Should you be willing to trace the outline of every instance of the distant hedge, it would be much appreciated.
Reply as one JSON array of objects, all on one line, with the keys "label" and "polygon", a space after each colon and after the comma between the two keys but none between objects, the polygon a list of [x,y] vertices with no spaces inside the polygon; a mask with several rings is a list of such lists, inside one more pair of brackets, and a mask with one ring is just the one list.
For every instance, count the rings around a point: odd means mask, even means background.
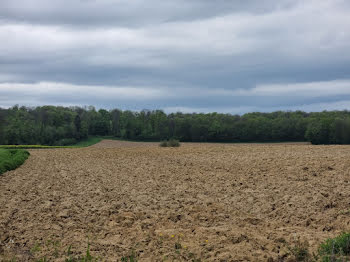
[{"label": "distant hedge", "polygon": [[22,165],[30,155],[28,151],[19,149],[0,149],[0,174],[2,174],[8,171],[13,170]]}]

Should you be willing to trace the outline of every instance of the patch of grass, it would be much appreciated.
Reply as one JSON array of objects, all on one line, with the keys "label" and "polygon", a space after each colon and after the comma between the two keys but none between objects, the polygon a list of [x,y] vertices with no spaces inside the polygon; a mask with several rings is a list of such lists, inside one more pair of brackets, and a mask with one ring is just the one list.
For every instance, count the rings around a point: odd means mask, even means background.
[{"label": "patch of grass", "polygon": [[129,139],[120,137],[112,136],[103,136],[102,138],[104,139],[120,141],[135,142],[150,143],[159,142],[159,140],[157,139]]},{"label": "patch of grass", "polygon": [[29,152],[24,150],[14,149],[0,149],[0,174],[4,173],[8,171],[13,170],[22,165],[29,156]]},{"label": "patch of grass", "polygon": [[[189,248],[186,244],[183,239],[184,235],[182,233],[169,235],[160,233],[159,238],[157,244],[159,248],[163,252],[159,252],[162,254],[162,261],[182,261],[197,262],[201,262],[201,258],[197,258],[196,254],[191,252]],[[207,244],[206,240],[202,246],[202,256],[207,252]]]},{"label": "patch of grass", "polygon": [[66,257],[65,262],[95,262],[99,261],[99,259],[92,256],[90,252],[90,245],[89,243],[86,252],[84,256],[78,256],[76,257],[72,255],[72,250],[71,252],[72,247],[70,245],[67,252],[67,259]]},{"label": "patch of grass", "polygon": [[350,215],[350,209],[346,209],[348,210],[343,210],[338,213],[341,215]]},{"label": "patch of grass", "polygon": [[48,262],[47,258],[45,257],[43,258],[42,258],[36,261],[37,262]]},{"label": "patch of grass", "polygon": [[71,146],[54,146],[36,145],[0,145],[0,149],[42,149],[59,148],[74,148]]},{"label": "patch of grass", "polygon": [[294,261],[303,262],[309,262],[314,261],[314,257],[310,254],[309,249],[309,245],[307,241],[303,242],[298,239],[293,246],[288,247],[290,254],[292,257]]},{"label": "patch of grass", "polygon": [[321,258],[321,262],[332,262],[349,261],[350,259],[350,233],[344,233],[339,236],[334,238],[328,239],[320,245],[320,247],[318,253]]},{"label": "patch of grass", "polygon": [[124,262],[137,262],[137,256],[135,252],[133,250],[130,255],[124,256],[121,258],[121,261]]},{"label": "patch of grass", "polygon": [[91,146],[100,142],[104,139],[106,138],[100,137],[90,137],[84,140],[80,141],[77,143],[70,145],[72,147],[86,147]]},{"label": "patch of grass", "polygon": [[161,141],[159,146],[162,147],[179,147],[180,145],[180,144],[179,140],[171,139],[168,141]]},{"label": "patch of grass", "polygon": [[350,261],[350,233],[344,233],[336,237],[328,239],[323,242],[319,247],[317,254],[311,254],[309,250],[309,246],[307,241],[302,242],[298,239],[293,246],[287,246],[289,253],[289,258],[293,260],[286,260],[289,261],[312,262],[320,261],[323,262],[341,262]]},{"label": "patch of grass", "polygon": [[175,244],[175,249],[177,250],[182,248],[182,247],[181,243],[177,242]]},{"label": "patch of grass", "polygon": [[72,246],[69,246],[67,251],[62,250],[60,242],[56,240],[49,240],[41,243],[37,243],[29,250],[33,258],[34,259],[30,261],[41,262],[56,261],[57,258],[59,261],[72,262],[97,262],[101,260],[101,259],[93,256],[90,251],[90,244],[89,242],[86,250],[84,254],[79,254],[72,251]]},{"label": "patch of grass", "polygon": [[[40,145],[0,145],[0,149],[43,149],[62,148],[78,148],[87,147],[95,144],[98,143],[104,139],[103,137],[90,137],[86,139],[75,143],[74,144],[75,139],[66,139],[65,141],[61,140],[60,144],[63,144],[61,145],[52,146]],[[73,144],[69,144],[72,143],[73,141]]]},{"label": "patch of grass", "polygon": [[17,262],[16,258],[10,258],[12,259],[7,259],[6,261],[6,259],[2,261],[5,262]]},{"label": "patch of grass", "polygon": [[40,251],[41,249],[41,247],[39,243],[37,243],[31,248],[30,252],[33,254]]}]

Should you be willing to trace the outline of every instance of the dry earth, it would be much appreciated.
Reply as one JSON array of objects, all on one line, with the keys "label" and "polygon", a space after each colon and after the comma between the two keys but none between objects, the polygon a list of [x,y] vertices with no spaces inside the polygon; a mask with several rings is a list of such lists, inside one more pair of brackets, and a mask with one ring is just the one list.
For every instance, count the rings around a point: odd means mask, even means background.
[{"label": "dry earth", "polygon": [[[0,176],[0,261],[16,257],[18,261],[33,261],[46,255],[52,261],[63,261],[62,254],[71,245],[76,254],[85,252],[89,240],[92,255],[100,257],[105,261],[120,261],[121,257],[130,254],[134,251],[140,261],[178,261],[190,261],[193,257],[208,261],[282,261],[287,251],[287,245],[292,245],[297,239],[306,240],[313,251],[325,239],[350,229],[350,146],[332,146],[245,144],[184,144],[179,148],[160,148],[157,144],[110,141],[104,141],[94,147],[79,149],[30,150],[31,156],[22,167]],[[58,253],[60,258],[54,258]]]}]

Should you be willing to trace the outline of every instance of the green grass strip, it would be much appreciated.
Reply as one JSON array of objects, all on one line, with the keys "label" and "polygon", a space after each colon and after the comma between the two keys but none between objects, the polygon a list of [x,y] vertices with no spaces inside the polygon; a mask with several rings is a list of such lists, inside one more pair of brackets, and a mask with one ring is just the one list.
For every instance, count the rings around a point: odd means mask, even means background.
[{"label": "green grass strip", "polygon": [[350,261],[350,233],[342,233],[342,234],[334,238],[327,239],[327,240],[320,245],[319,252],[320,257],[322,262],[335,262]]},{"label": "green grass strip", "polygon": [[78,142],[78,143],[75,144],[70,146],[71,147],[78,148],[82,147],[86,147],[91,146],[100,142],[104,139],[106,138],[103,137],[89,137],[89,138]]},{"label": "green grass strip", "polygon": [[54,146],[36,145],[0,145],[0,149],[42,149],[59,148],[76,148],[73,146]]},{"label": "green grass strip", "polygon": [[88,137],[90,138],[81,141],[75,144],[67,146],[57,146],[37,145],[0,145],[0,149],[45,149],[64,148],[81,148],[91,146],[97,143],[98,143],[104,139],[103,137]]},{"label": "green grass strip", "polygon": [[14,149],[0,149],[0,174],[2,174],[8,171],[13,170],[22,165],[30,155],[28,151],[24,150]]}]

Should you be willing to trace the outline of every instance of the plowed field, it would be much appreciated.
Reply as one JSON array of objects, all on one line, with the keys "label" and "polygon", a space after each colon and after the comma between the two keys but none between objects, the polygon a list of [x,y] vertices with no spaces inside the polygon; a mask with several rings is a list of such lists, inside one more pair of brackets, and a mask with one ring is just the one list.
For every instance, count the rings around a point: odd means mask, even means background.
[{"label": "plowed field", "polygon": [[0,260],[15,258],[19,261],[34,261],[45,256],[50,261],[64,261],[65,253],[71,245],[72,254],[84,254],[89,241],[91,254],[105,261],[120,261],[122,257],[134,253],[140,261],[190,261],[195,258],[204,261],[275,261],[287,258],[288,247],[298,240],[307,242],[313,252],[323,240],[350,229],[350,146],[323,146],[275,144],[184,144],[179,148],[160,148],[157,143],[139,143],[112,141],[104,141],[92,147],[79,149],[30,150],[31,155],[24,165],[14,171],[8,172],[0,176]]}]

